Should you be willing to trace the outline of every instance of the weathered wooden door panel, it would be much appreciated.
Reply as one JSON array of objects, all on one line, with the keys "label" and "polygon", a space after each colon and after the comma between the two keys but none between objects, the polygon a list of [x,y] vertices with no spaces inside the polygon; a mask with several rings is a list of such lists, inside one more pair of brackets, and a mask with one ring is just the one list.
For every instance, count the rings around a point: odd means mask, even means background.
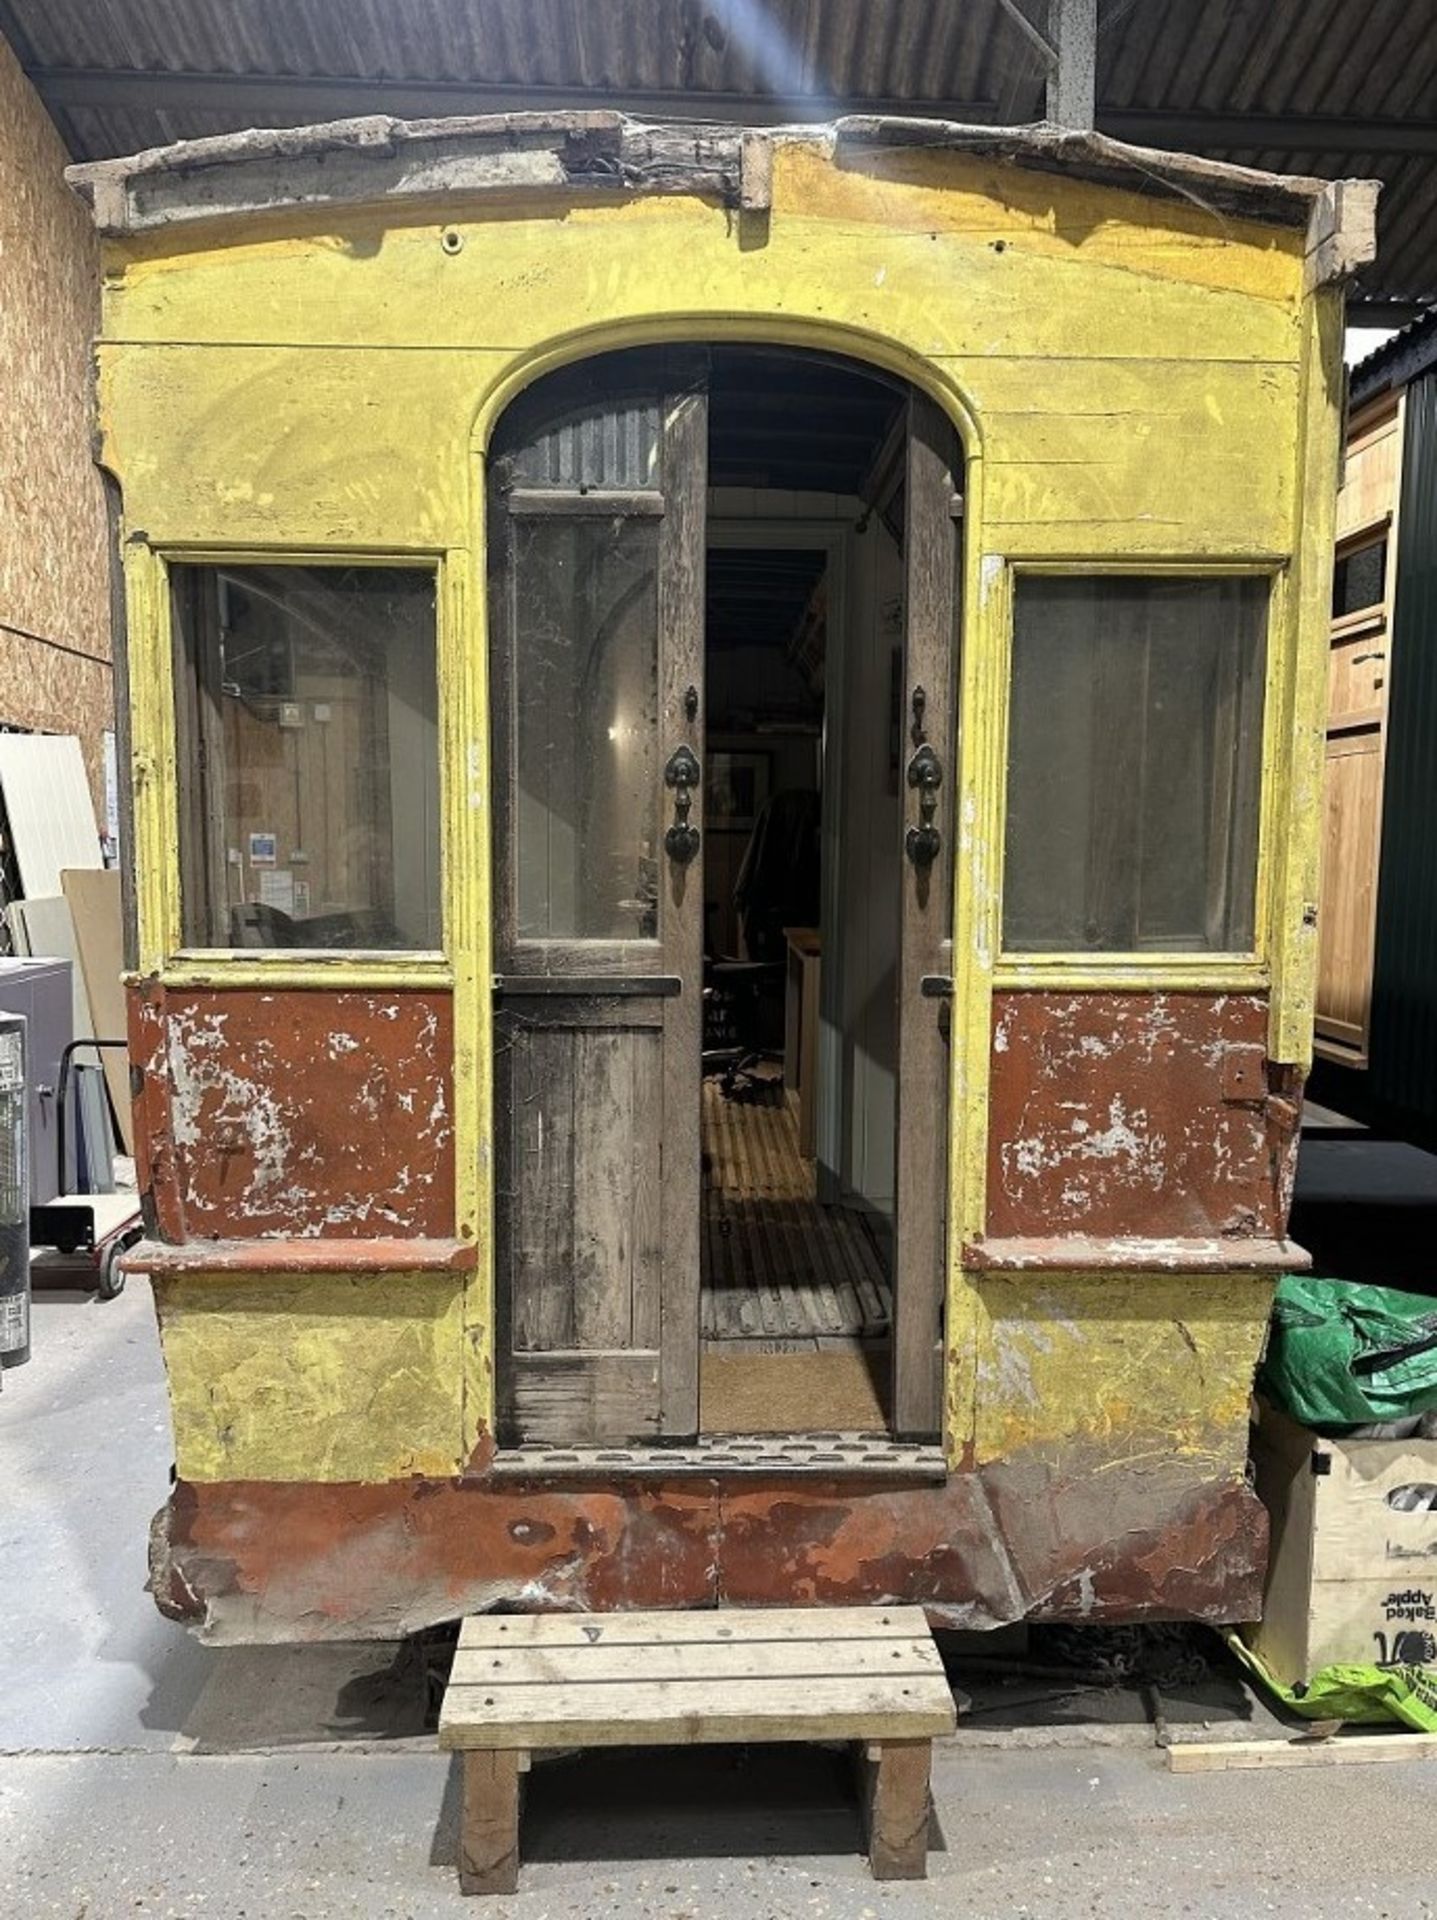
[{"label": "weathered wooden door panel", "polygon": [[496,779],[496,1037],[497,1243],[501,1440],[583,1444],[693,1434],[697,1420],[701,891],[697,867],[674,855],[665,833],[691,798],[689,821],[697,829],[702,795],[672,771],[700,765],[705,400],[692,360],[649,354],[591,361],[529,391],[504,419],[490,467],[490,560]]},{"label": "weathered wooden door panel", "polygon": [[1389,682],[1402,462],[1403,402],[1389,395],[1352,426],[1337,509],[1338,545],[1334,570],[1330,641],[1326,779],[1315,1030],[1318,1049],[1329,1058],[1360,1069],[1367,1064],[1376,936]]},{"label": "weathered wooden door panel", "polygon": [[663,1027],[641,1021],[636,1000],[596,1021],[602,1001],[580,1005],[557,1001],[519,1015],[501,1010],[496,1025],[496,1108],[505,1139],[501,1160],[511,1184],[501,1207],[501,1266],[508,1276],[507,1368],[502,1392],[504,1428],[516,1439],[546,1439],[562,1432],[653,1434],[658,1433],[662,1263],[658,1199],[663,1068]]},{"label": "weathered wooden door panel", "polygon": [[1376,893],[1382,794],[1383,742],[1379,727],[1330,734],[1326,764],[1322,915],[1316,1026],[1318,1035],[1349,1051],[1355,1064],[1363,1064],[1367,1045],[1375,937]]},{"label": "weathered wooden door panel", "polygon": [[898,1065],[893,1360],[893,1423],[898,1434],[916,1436],[938,1432],[941,1420],[941,1323],[944,1292],[948,1146],[946,1000],[925,990],[925,980],[941,981],[952,974],[952,882],[955,858],[953,841],[959,568],[954,506],[961,453],[952,424],[926,395],[910,397],[905,498],[905,583],[903,844],[894,854],[902,863],[898,984]]}]

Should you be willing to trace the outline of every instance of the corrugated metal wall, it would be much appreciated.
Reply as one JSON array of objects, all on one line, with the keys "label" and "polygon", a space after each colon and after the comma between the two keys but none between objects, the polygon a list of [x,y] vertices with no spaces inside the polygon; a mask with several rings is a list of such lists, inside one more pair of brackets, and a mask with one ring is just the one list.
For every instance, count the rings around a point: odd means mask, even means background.
[{"label": "corrugated metal wall", "polygon": [[1372,1098],[1437,1125],[1437,373],[1429,373],[1408,388],[1395,617],[1390,660],[1389,715],[1369,1081]]}]

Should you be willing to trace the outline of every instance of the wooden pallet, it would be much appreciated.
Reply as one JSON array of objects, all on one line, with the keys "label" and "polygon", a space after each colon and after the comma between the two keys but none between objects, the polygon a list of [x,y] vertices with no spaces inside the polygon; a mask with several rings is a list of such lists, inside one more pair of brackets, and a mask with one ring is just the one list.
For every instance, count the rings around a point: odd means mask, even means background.
[{"label": "wooden pallet", "polygon": [[890,1607],[546,1616],[476,1616],[465,1619],[440,1717],[439,1744],[465,1756],[459,1876],[464,1892],[514,1892],[518,1877],[520,1790],[532,1751],[548,1748],[831,1740],[858,1741],[871,1870],[876,1878],[922,1878],[926,1873],[931,1739],[955,1727],[956,1706],[921,1608]]}]

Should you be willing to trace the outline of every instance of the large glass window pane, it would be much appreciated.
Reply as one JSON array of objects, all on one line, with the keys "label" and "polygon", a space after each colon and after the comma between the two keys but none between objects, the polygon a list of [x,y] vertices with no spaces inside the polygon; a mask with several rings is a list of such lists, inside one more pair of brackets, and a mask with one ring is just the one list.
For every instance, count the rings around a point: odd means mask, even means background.
[{"label": "large glass window pane", "polygon": [[1174,578],[1020,576],[1016,589],[1004,893],[1004,947],[1009,952],[1248,951],[1253,946],[1268,583],[1255,577]]},{"label": "large glass window pane", "polygon": [[275,565],[223,567],[183,565],[173,568],[179,715],[183,934],[191,946],[436,950],[441,944],[435,582],[430,570],[388,567]]},{"label": "large glass window pane", "polygon": [[658,516],[595,517],[564,515],[514,519],[512,584],[517,682],[517,930],[520,938],[640,939],[656,937],[658,872],[657,685],[657,590]]}]

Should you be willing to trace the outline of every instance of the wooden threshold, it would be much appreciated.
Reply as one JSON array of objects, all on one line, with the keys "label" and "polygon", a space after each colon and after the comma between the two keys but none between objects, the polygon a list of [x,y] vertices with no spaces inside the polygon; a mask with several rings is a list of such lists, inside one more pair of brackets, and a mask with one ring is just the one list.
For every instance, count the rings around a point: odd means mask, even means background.
[{"label": "wooden threshold", "polygon": [[947,1465],[940,1444],[900,1442],[883,1435],[847,1431],[784,1435],[713,1435],[673,1444],[577,1447],[535,1443],[497,1451],[488,1470],[491,1476],[522,1480],[701,1477],[821,1478],[828,1481],[854,1477],[937,1484],[947,1479]]}]

